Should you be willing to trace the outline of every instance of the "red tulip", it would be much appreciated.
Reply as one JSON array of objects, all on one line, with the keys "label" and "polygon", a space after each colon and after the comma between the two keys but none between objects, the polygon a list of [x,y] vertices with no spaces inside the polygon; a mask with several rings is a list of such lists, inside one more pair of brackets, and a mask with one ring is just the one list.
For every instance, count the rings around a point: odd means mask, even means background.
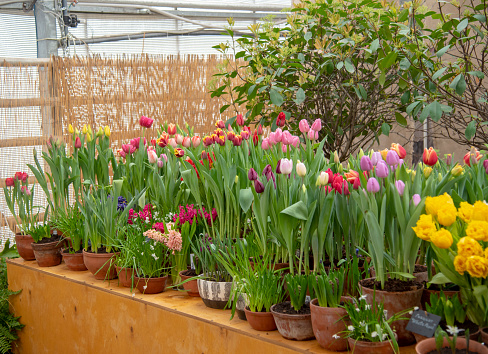
[{"label": "red tulip", "polygon": [[257,146],[259,142],[259,137],[258,130],[255,130],[254,134],[253,135],[252,139],[254,146]]},{"label": "red tulip", "polygon": [[471,151],[465,154],[464,159],[465,164],[466,164],[471,167],[471,163],[476,164],[474,165],[478,164],[478,161],[484,156],[480,154],[480,153],[476,148],[472,148]]},{"label": "red tulip", "polygon": [[238,126],[243,126],[244,124],[244,119],[242,114],[238,114],[236,118],[236,122]]},{"label": "red tulip", "polygon": [[236,137],[235,135],[233,142],[234,146],[240,146],[242,142],[242,138],[241,135],[237,135]]},{"label": "red tulip", "polygon": [[224,146],[225,144],[225,140],[226,142],[225,136],[218,136],[215,138],[215,142],[219,144],[220,146]]},{"label": "red tulip", "polygon": [[203,143],[205,147],[212,145],[214,142],[213,136],[205,136],[203,139]]},{"label": "red tulip", "polygon": [[169,125],[168,123],[167,133],[172,136],[176,134],[177,130],[176,125],[172,123],[170,123]]},{"label": "red tulip", "polygon": [[179,158],[184,156],[184,150],[180,148],[175,148],[174,151],[174,155]]},{"label": "red tulip", "polygon": [[256,130],[257,131],[257,135],[263,135],[263,129],[261,124],[259,124]]},{"label": "red tulip", "polygon": [[236,136],[234,132],[228,132],[227,135],[227,139],[231,141],[233,141],[235,137]]},{"label": "red tulip", "polygon": [[277,119],[276,124],[278,127],[282,127],[284,126],[286,121],[285,119],[286,117],[285,118],[285,114],[284,112],[280,112]]},{"label": "red tulip", "polygon": [[154,121],[154,120],[148,117],[142,116],[141,117],[139,121],[140,126],[144,127],[145,128],[150,128],[152,125]]},{"label": "red tulip", "polygon": [[23,181],[21,182],[26,182],[28,177],[28,174],[24,172],[16,172],[13,179],[16,180]]},{"label": "red tulip", "polygon": [[168,145],[169,139],[169,135],[167,133],[163,132],[159,138],[156,141],[159,146],[164,148],[165,147]]},{"label": "red tulip", "polygon": [[7,187],[11,187],[15,185],[15,183],[14,178],[6,178],[5,182],[6,186]]},{"label": "red tulip", "polygon": [[77,136],[75,140],[74,148],[75,147],[77,149],[81,148],[82,144],[81,146],[81,141],[79,137]]},{"label": "red tulip", "polygon": [[433,148],[431,146],[428,151],[425,147],[423,155],[423,163],[429,166],[433,166],[437,163],[438,159],[437,154]]},{"label": "red tulip", "polygon": [[[130,140],[130,145],[131,145],[137,150],[139,147],[141,138],[139,137],[138,137]],[[147,142],[146,138],[144,138],[143,143],[144,147],[145,146]]]},{"label": "red tulip", "polygon": [[250,136],[250,132],[249,132],[246,130],[242,130],[240,136],[241,134],[242,139],[244,140],[248,140]]},{"label": "red tulip", "polygon": [[[121,147],[123,152],[126,154],[131,154],[135,152],[136,150],[136,149],[133,145],[129,144],[123,144]],[[123,157],[125,157],[124,155]]]},{"label": "red tulip", "polygon": [[403,159],[407,156],[406,151],[401,145],[396,143],[392,143],[391,146],[391,150],[395,151],[398,155],[400,159]]},{"label": "red tulip", "polygon": [[217,128],[223,129],[225,128],[225,124],[222,120],[218,120],[215,124]]}]

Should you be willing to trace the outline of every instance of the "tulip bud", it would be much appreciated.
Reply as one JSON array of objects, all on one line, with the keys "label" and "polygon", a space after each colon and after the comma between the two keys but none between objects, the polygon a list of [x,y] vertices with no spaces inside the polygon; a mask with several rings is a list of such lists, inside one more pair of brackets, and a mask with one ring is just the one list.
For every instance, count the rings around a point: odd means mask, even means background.
[{"label": "tulip bud", "polygon": [[162,159],[158,159],[157,162],[158,169],[159,168],[163,168],[164,164],[164,161]]},{"label": "tulip bud", "polygon": [[317,186],[323,186],[327,185],[329,177],[329,176],[326,172],[322,171],[317,178],[316,185]]},{"label": "tulip bud", "polygon": [[168,123],[167,133],[171,136],[175,135],[177,131],[176,125],[172,123],[170,123],[169,125]]},{"label": "tulip bud", "polygon": [[306,167],[302,162],[298,161],[296,165],[296,172],[298,176],[303,177],[306,175]]},{"label": "tulip bud", "polygon": [[160,157],[160,159],[165,160],[163,161],[168,162],[168,158],[166,154],[161,154]]},{"label": "tulip bud", "polygon": [[235,184],[237,184],[239,180],[239,178],[237,174],[235,177]]},{"label": "tulip bud", "polygon": [[311,130],[315,130],[313,131],[317,132],[321,130],[321,119],[316,119],[313,123],[311,127]]},{"label": "tulip bud", "polygon": [[340,163],[339,157],[337,151],[334,151],[333,155],[334,161],[334,163]]},{"label": "tulip bud", "polygon": [[253,181],[257,180],[258,176],[257,173],[254,168],[251,168],[248,172],[248,179],[252,181]]},{"label": "tulip bud", "polygon": [[399,163],[399,156],[396,151],[390,150],[387,153],[386,161],[389,166],[397,166]]},{"label": "tulip bud", "polygon": [[200,136],[193,136],[191,139],[192,144],[194,148],[196,148],[200,145],[201,141],[201,140]]},{"label": "tulip bud", "polygon": [[255,181],[254,179],[254,187],[256,192],[259,193],[263,193],[265,188],[264,187],[263,183],[260,181],[256,179]]},{"label": "tulip bud", "polygon": [[420,195],[419,194],[415,194],[412,196],[412,200],[415,206],[416,206],[420,203],[421,199]]},{"label": "tulip bud", "polygon": [[305,185],[306,184],[302,184],[302,190],[304,194],[306,193],[307,189]]},{"label": "tulip bud", "polygon": [[341,163],[340,165],[339,163],[338,168],[338,173],[343,173],[344,169]]},{"label": "tulip bud", "polygon": [[88,131],[88,132],[93,138],[93,132],[91,126],[92,125],[88,125],[88,129],[87,127]]},{"label": "tulip bud", "polygon": [[87,125],[85,124],[82,129],[82,133],[84,134],[88,134],[86,133],[88,132]]},{"label": "tulip bud", "polygon": [[446,157],[446,163],[449,167],[452,163],[452,156],[451,154],[447,154]]},{"label": "tulip bud", "polygon": [[423,170],[424,177],[427,178],[429,177],[432,172],[432,168],[430,167],[425,167]]},{"label": "tulip bud", "polygon": [[304,134],[309,132],[310,128],[310,127],[307,120],[306,119],[302,119],[299,123],[299,130]]},{"label": "tulip bud", "polygon": [[358,154],[358,156],[361,160],[362,158],[365,154],[362,148],[360,148],[360,150]]},{"label": "tulip bud", "polygon": [[111,133],[111,131],[108,125],[106,127],[105,125],[104,132],[106,137],[110,137]]},{"label": "tulip bud", "polygon": [[289,175],[292,171],[293,167],[293,163],[291,159],[284,158],[280,160],[280,173],[284,175]]},{"label": "tulip bud", "polygon": [[156,150],[150,149],[147,150],[148,159],[149,163],[154,164],[152,163],[157,163],[158,159],[158,157],[155,151]]},{"label": "tulip bud", "polygon": [[257,134],[258,135],[262,135],[263,133],[263,129],[261,124],[259,124],[256,130]]},{"label": "tulip bud", "polygon": [[99,128],[96,134],[96,137],[100,137],[104,135],[104,131],[102,127],[99,127]]},{"label": "tulip bud", "polygon": [[488,175],[488,159],[487,159],[483,161],[483,166],[485,169],[485,171]]},{"label": "tulip bud", "polygon": [[395,186],[400,196],[403,196],[405,187],[405,183],[403,181],[399,180],[398,180],[396,181],[395,182]]},{"label": "tulip bud", "polygon": [[238,126],[243,126],[244,124],[244,119],[242,114],[238,114],[236,118],[236,122]]},{"label": "tulip bud", "polygon": [[79,137],[77,136],[75,140],[75,144],[74,145],[75,149],[77,149],[81,148],[81,141]]},{"label": "tulip bud", "polygon": [[438,173],[438,181],[440,182],[442,179],[442,174],[440,173]]},{"label": "tulip bud", "polygon": [[80,130],[79,132],[78,128],[75,128],[75,135],[78,136],[80,135]]},{"label": "tulip bud", "polygon": [[89,131],[86,136],[86,140],[88,143],[92,141],[92,137]]},{"label": "tulip bud", "polygon": [[380,186],[376,178],[372,177],[368,179],[367,186],[367,191],[371,193],[376,193],[380,190]]},{"label": "tulip bud", "polygon": [[284,112],[280,112],[276,121],[276,125],[279,127],[283,127],[284,126],[286,121],[286,117]]},{"label": "tulip bud", "polygon": [[[452,168],[451,172],[452,176],[456,177],[462,174],[464,170],[463,167],[458,164],[457,164]],[[488,160],[484,160],[487,161],[488,161]]]},{"label": "tulip bud", "polygon": [[423,155],[423,163],[429,166],[433,166],[437,163],[438,159],[437,154],[433,148],[431,146],[428,151],[425,147]]},{"label": "tulip bud", "polygon": [[68,128],[68,132],[71,134],[75,133],[74,132],[74,129],[72,125],[73,124],[69,124]]},{"label": "tulip bud", "polygon": [[368,156],[364,155],[366,156],[362,156],[360,162],[360,166],[361,170],[365,171],[369,171],[373,169],[373,164],[371,160]]},{"label": "tulip bud", "polygon": [[389,170],[387,164],[382,160],[380,160],[377,164],[376,169],[375,171],[377,176],[381,178],[386,178],[389,174]]}]

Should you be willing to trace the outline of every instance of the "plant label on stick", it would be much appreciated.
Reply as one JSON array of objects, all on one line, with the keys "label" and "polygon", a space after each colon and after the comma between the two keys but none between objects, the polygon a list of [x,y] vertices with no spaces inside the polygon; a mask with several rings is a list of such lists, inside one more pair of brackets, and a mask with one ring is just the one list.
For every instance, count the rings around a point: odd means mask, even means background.
[{"label": "plant label on stick", "polygon": [[194,255],[193,253],[191,254],[190,255],[191,269],[195,269],[194,259]]},{"label": "plant label on stick", "polygon": [[440,322],[441,318],[440,316],[433,314],[427,312],[422,310],[415,310],[412,314],[406,328],[407,330],[420,335],[427,337],[433,337],[436,329]]}]

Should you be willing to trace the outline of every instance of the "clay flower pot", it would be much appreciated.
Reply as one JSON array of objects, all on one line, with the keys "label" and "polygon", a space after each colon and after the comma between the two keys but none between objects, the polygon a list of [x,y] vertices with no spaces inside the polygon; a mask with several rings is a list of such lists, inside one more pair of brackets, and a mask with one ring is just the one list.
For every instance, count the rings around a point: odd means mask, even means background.
[{"label": "clay flower pot", "polygon": [[[197,279],[193,279],[193,280],[188,281],[183,284],[182,285],[188,295],[194,297],[200,297],[200,295],[198,290],[198,286]],[[192,276],[188,276],[184,274],[188,271],[184,270],[179,272],[182,282],[183,282],[191,278],[192,278]]]},{"label": "clay flower pot", "polygon": [[276,311],[275,309],[277,305],[273,305],[270,309],[275,321],[277,328],[279,332],[285,339],[296,340],[301,341],[314,339],[314,335],[311,318],[311,314],[284,314]]},{"label": "clay flower pot", "polygon": [[[429,353],[433,351],[436,352],[436,347],[435,338],[428,338],[418,343],[415,348],[417,354],[424,354]],[[480,354],[488,354],[488,348],[482,344],[473,340],[469,340],[469,351]],[[465,339],[458,337],[456,343],[456,349],[466,349],[466,345],[467,343]],[[448,348],[448,342],[444,337],[443,348]]]},{"label": "clay flower pot", "polygon": [[[132,277],[134,273],[133,269],[131,268],[127,268],[116,266],[115,266],[119,281],[122,286],[131,288],[132,286]],[[135,285],[135,280],[134,283]]]},{"label": "clay flower pot", "polygon": [[90,272],[94,275],[96,280],[108,280],[117,278],[117,272],[114,266],[115,258],[115,253],[94,253],[83,250],[83,257],[85,265]]},{"label": "clay flower pot", "polygon": [[69,270],[74,271],[86,271],[87,269],[84,263],[83,257],[83,253],[70,253],[63,249],[61,253],[64,261]]},{"label": "clay flower pot", "polygon": [[49,267],[56,266],[60,264],[62,260],[61,251],[62,246],[63,248],[63,242],[55,241],[54,242],[40,243],[33,243],[31,244],[39,267]]},{"label": "clay flower pot", "polygon": [[[421,302],[423,310],[424,308],[425,310],[425,304],[429,304],[430,306],[430,295],[433,293],[439,295],[441,291],[437,290],[432,290],[425,288],[422,294]],[[458,294],[460,300],[461,302],[461,298],[459,294],[460,292],[459,290],[455,291],[447,290],[443,290],[443,292],[447,298],[450,298],[457,294]]]},{"label": "clay flower pot", "polygon": [[219,282],[202,279],[198,279],[197,281],[199,293],[205,305],[210,308],[221,309],[225,308],[229,300],[232,286],[232,282]]},{"label": "clay flower pot", "polygon": [[258,331],[273,331],[277,329],[277,328],[272,312],[256,312],[250,311],[248,307],[245,307],[244,309],[248,323],[254,329]]},{"label": "clay flower pot", "polygon": [[134,281],[138,290],[144,294],[155,294],[164,292],[166,287],[166,283],[168,276],[153,278],[140,278],[134,275]]},{"label": "clay flower pot", "polygon": [[373,353],[378,354],[394,354],[393,345],[391,340],[382,342],[378,342],[358,341],[352,338],[348,338],[348,342],[350,350],[352,354],[369,354]]},{"label": "clay flower pot", "polygon": [[[387,312],[389,317],[404,310],[420,306],[421,297],[423,292],[423,285],[420,288],[403,292],[390,292],[376,289],[375,299],[377,303],[384,302],[384,308]],[[398,342],[400,346],[404,346],[412,344],[416,342],[415,338],[412,332],[405,329],[408,323],[408,319],[393,322],[392,326],[394,327],[398,336]],[[366,281],[372,278],[366,279],[359,282],[362,293],[367,296],[366,300],[370,305],[373,299],[374,290],[363,286],[362,284]],[[411,316],[407,314],[404,316],[408,318]]]},{"label": "clay flower pot", "polygon": [[20,257],[27,261],[35,260],[35,257],[34,252],[31,245],[34,241],[31,235],[23,235],[19,233],[15,235],[15,241],[18,253],[19,253]]},{"label": "clay flower pot", "polygon": [[[348,342],[347,338],[342,338],[343,333],[340,333],[346,330],[346,323],[343,319],[347,314],[346,309],[340,308],[322,307],[318,305],[318,299],[313,299],[310,303],[311,317],[313,332],[320,346],[328,350],[335,351],[343,351],[347,350]],[[334,338],[334,335],[340,336],[341,338]]]}]

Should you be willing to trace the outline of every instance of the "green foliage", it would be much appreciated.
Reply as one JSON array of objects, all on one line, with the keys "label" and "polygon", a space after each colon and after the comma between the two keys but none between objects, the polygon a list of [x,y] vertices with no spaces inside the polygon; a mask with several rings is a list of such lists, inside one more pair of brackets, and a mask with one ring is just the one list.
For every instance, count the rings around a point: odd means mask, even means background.
[{"label": "green foliage", "polygon": [[336,270],[332,270],[327,273],[322,263],[321,270],[321,274],[311,275],[311,283],[317,297],[319,306],[324,307],[338,307],[341,301],[341,297],[344,291],[344,283],[346,271],[343,267]]},{"label": "green foliage", "polygon": [[285,275],[285,280],[287,287],[288,293],[290,297],[291,306],[298,312],[305,304],[307,294],[307,290],[309,290],[311,298],[314,298],[313,292],[313,288],[312,283],[314,275],[295,274],[295,275],[289,273]]},{"label": "green foliage", "polygon": [[441,291],[439,295],[431,292],[430,299],[430,305],[426,303],[426,308],[427,312],[441,316],[442,320],[444,320],[448,326],[454,326],[455,322],[460,323],[464,323],[466,316],[466,304],[461,303],[457,294],[449,298]]}]

